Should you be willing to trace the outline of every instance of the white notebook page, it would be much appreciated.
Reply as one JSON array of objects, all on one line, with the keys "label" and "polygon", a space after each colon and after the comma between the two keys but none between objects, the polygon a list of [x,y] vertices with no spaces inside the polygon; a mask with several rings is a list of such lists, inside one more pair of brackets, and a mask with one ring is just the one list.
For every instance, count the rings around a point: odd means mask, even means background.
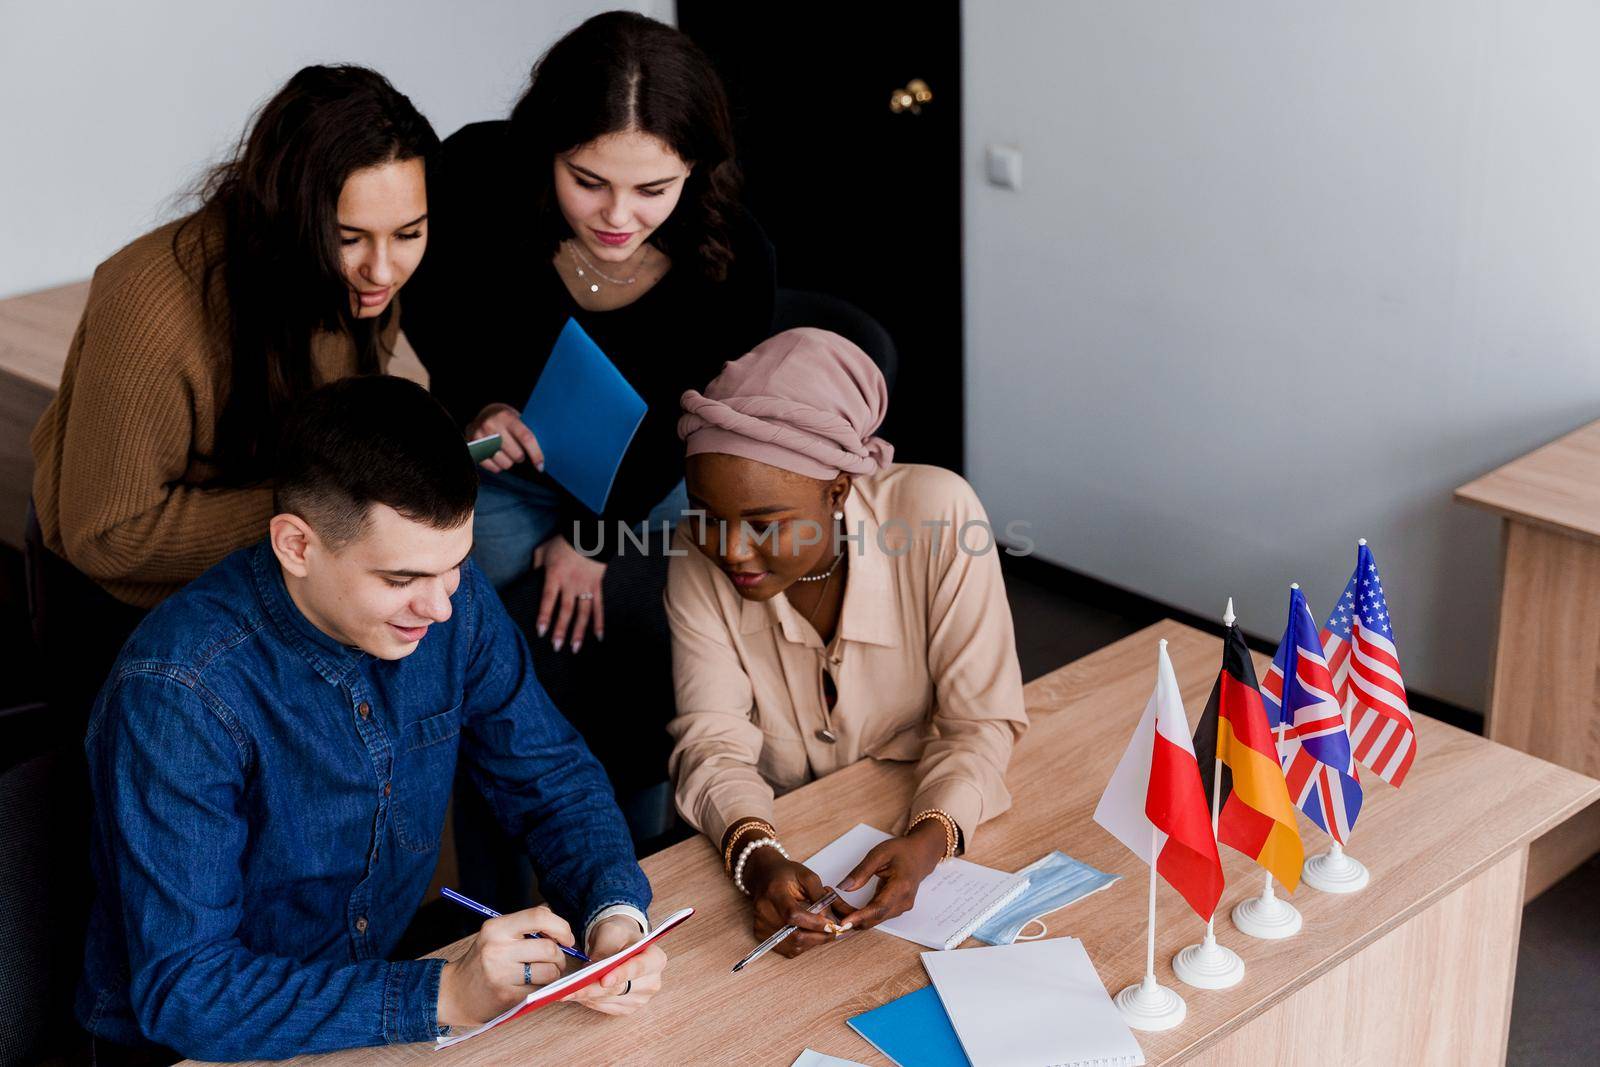
[{"label": "white notebook page", "polygon": [[1136,1067],[1145,1061],[1138,1044],[1107,993],[1080,940],[1064,938],[920,955],[972,1067],[1063,1067],[1086,1064]]},{"label": "white notebook page", "polygon": [[[875,927],[926,947],[942,949],[953,940],[958,943],[1001,901],[1009,899],[1028,885],[1027,878],[954,858],[940,863],[919,888],[914,909]],[[836,887],[875,845],[894,836],[864,824],[857,825],[804,862],[826,886]],[[840,895],[855,908],[869,903],[878,885],[875,877],[860,889]]]}]

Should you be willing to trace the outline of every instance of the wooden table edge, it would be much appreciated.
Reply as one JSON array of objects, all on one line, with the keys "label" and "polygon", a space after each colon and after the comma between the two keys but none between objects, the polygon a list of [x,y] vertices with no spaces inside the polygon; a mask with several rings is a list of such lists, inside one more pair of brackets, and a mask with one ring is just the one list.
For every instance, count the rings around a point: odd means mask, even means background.
[{"label": "wooden table edge", "polygon": [[1526,834],[1492,852],[1398,912],[1387,921],[1374,927],[1293,980],[1274,989],[1258,1003],[1238,1013],[1210,1032],[1200,1035],[1182,1048],[1173,1052],[1165,1063],[1180,1063],[1215,1046],[1218,1041],[1265,1014],[1278,1004],[1304,989],[1484,873],[1518,850],[1526,850],[1532,842],[1600,800],[1600,781],[1590,780],[1591,784],[1584,794],[1574,799],[1556,815],[1548,816]]},{"label": "wooden table edge", "polygon": [[1590,543],[1600,543],[1600,528],[1589,528],[1577,526],[1508,506],[1487,495],[1475,495],[1469,491],[1475,483],[1470,483],[1453,491],[1452,498],[1455,502],[1494,514],[1508,521],[1515,522]]}]

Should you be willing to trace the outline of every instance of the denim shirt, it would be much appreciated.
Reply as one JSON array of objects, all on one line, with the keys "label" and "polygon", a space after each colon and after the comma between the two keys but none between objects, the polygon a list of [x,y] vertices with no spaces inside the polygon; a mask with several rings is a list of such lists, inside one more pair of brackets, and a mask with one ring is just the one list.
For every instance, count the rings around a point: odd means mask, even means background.
[{"label": "denim shirt", "polygon": [[92,711],[86,743],[95,807],[92,860],[97,887],[76,1007],[84,1026],[106,1040],[135,1045],[153,1041],[196,1059],[279,1058],[346,1047],[433,1039],[442,959],[387,961],[431,882],[458,754],[512,839],[524,842],[548,902],[577,929],[612,903],[647,909],[651,895],[605,773],[536,681],[527,646],[475,564],[465,564],[448,621],[434,624],[409,657],[387,662],[341,645],[312,626],[290,599],[276,558],[265,542],[233,554],[152,612],[125,645]]}]

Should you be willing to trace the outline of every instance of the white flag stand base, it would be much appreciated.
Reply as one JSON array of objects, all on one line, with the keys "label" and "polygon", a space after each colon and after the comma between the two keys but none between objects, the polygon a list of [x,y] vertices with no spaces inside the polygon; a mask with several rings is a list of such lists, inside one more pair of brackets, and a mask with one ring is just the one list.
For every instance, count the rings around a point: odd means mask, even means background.
[{"label": "white flag stand base", "polygon": [[1298,933],[1302,927],[1302,916],[1292,904],[1269,891],[1261,896],[1248,898],[1235,907],[1231,915],[1234,926],[1242,933],[1255,938],[1272,940],[1288,938]]},{"label": "white flag stand base", "polygon": [[1302,881],[1313,888],[1324,892],[1342,894],[1356,892],[1368,886],[1369,874],[1363,864],[1346,854],[1336,841],[1329,852],[1306,859],[1302,872]]},{"label": "white flag stand base", "polygon": [[1173,990],[1158,983],[1153,975],[1146,975],[1142,982],[1123,989],[1114,999],[1127,1025],[1134,1029],[1149,1032],[1169,1030],[1180,1024],[1186,1016],[1186,1005],[1182,997]]},{"label": "white flag stand base", "polygon": [[1178,979],[1191,986],[1204,989],[1220,989],[1232,987],[1242,981],[1245,971],[1244,963],[1237,953],[1217,943],[1213,933],[1209,932],[1201,943],[1188,946],[1178,952],[1172,960],[1172,968]]}]

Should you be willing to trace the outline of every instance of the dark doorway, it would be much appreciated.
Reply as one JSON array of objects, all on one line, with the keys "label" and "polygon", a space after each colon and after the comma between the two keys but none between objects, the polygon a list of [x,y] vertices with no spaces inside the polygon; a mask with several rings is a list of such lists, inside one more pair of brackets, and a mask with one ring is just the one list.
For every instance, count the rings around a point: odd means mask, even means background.
[{"label": "dark doorway", "polygon": [[[899,368],[884,436],[896,446],[899,460],[963,468],[963,433],[959,3],[930,3],[910,9],[888,4],[823,2],[781,6],[678,0],[678,25],[708,53],[725,81],[733,103],[748,204],[777,247],[779,285],[841,296],[875,317],[889,330],[899,351]],[[932,97],[914,92],[891,102],[895,90],[916,89],[920,80]]]}]

